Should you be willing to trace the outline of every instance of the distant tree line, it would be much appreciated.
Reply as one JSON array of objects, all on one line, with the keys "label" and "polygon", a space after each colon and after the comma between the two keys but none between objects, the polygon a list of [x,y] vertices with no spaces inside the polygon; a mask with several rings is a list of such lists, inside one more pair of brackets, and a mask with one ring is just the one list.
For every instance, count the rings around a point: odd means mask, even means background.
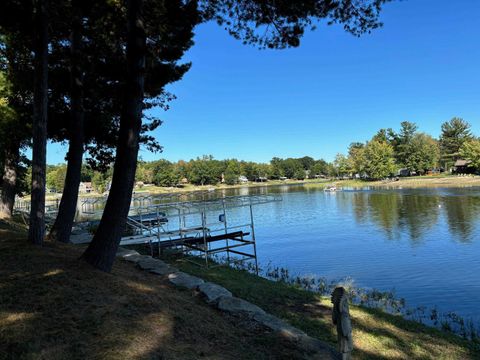
[{"label": "distant tree line", "polygon": [[[466,160],[465,168],[470,172],[480,172],[480,139],[472,134],[470,124],[459,118],[455,118],[442,124],[440,138],[436,139],[425,133],[419,132],[416,123],[403,121],[398,132],[391,129],[380,129],[367,143],[355,142],[350,144],[347,155],[337,154],[333,162],[328,162],[322,159],[315,159],[309,156],[298,158],[284,158],[275,157],[268,163],[260,163],[235,159],[217,160],[211,154],[186,161],[171,162],[165,159],[138,162],[135,177],[136,183],[152,184],[162,187],[173,187],[185,182],[197,185],[214,185],[222,182],[229,185],[238,184],[242,178],[252,182],[260,182],[268,180],[290,179],[301,180],[308,178],[331,177],[360,177],[374,180],[402,174],[407,175],[414,174],[423,175],[430,171],[449,171],[458,159]],[[94,190],[99,193],[103,193],[111,181],[113,171],[112,167],[105,167],[102,171],[93,169],[84,163],[81,172],[81,181],[91,182]],[[67,169],[66,164],[47,165],[47,188],[62,191]]]},{"label": "distant tree line", "polygon": [[274,179],[288,178],[292,179],[303,180],[310,174],[316,173],[321,174],[327,173],[329,165],[325,160],[315,160],[308,156],[300,158],[288,158],[286,159],[274,158],[268,163],[260,163],[235,159],[219,160],[214,159],[211,155],[206,155],[186,162],[182,160],[175,163],[170,162],[166,160],[161,160],[149,162],[140,162],[137,169],[136,180],[146,183],[152,183],[159,186],[173,186],[184,179],[193,184],[198,185],[212,185],[222,182],[231,185],[238,184],[241,176],[250,181],[262,181]]},{"label": "distant tree line", "polygon": [[422,175],[430,171],[446,171],[451,170],[459,159],[465,160],[466,164],[463,168],[472,173],[480,171],[480,140],[472,134],[470,124],[460,118],[454,118],[442,124],[440,137],[436,139],[425,133],[419,132],[416,124],[406,121],[401,123],[399,132],[390,128],[381,129],[366,143],[356,142],[350,144],[347,155],[337,153],[333,165],[337,176],[357,176],[370,179],[380,179],[399,174],[415,174]]},{"label": "distant tree line", "polygon": [[466,167],[469,172],[480,172],[480,139],[472,134],[470,123],[456,117],[441,124],[441,133],[438,139],[419,131],[415,123],[406,121],[401,123],[398,131],[391,129],[381,129],[368,141],[351,143],[346,154],[337,154],[333,162],[328,162],[322,159],[315,159],[309,156],[282,159],[275,156],[269,163],[249,162],[235,159],[217,160],[210,155],[196,158],[187,162],[182,160],[176,163],[163,160],[148,162],[139,162],[135,180],[162,186],[175,186],[182,178],[195,185],[214,185],[222,181],[232,185],[238,183],[241,175],[252,181],[273,180],[285,178],[300,180],[317,177],[359,177],[375,180],[402,174],[414,174],[423,175],[430,171],[440,172],[451,170],[458,159],[466,160]]},{"label": "distant tree line", "polygon": [[[185,181],[195,185],[214,185],[222,182],[229,185],[239,184],[241,177],[253,182],[257,181],[276,180],[286,178],[300,180],[317,175],[335,175],[333,165],[328,163],[324,160],[315,160],[311,157],[307,156],[300,158],[273,158],[270,163],[260,163],[235,159],[219,160],[215,159],[210,154],[187,161],[170,162],[164,159],[152,161],[138,161],[135,179],[137,183],[152,184],[162,187],[170,187],[178,185]],[[81,182],[91,182],[94,190],[99,193],[103,193],[112,179],[113,168],[108,167],[102,170],[93,170],[88,164],[83,164],[81,172]],[[48,165],[46,180],[48,190],[61,192],[65,181],[67,167],[66,163],[56,165]]]}]

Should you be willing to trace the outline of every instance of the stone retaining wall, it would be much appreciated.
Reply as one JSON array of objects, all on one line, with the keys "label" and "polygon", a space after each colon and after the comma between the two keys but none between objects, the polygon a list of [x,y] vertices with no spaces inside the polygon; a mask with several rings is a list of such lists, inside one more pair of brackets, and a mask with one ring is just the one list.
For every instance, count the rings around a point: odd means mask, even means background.
[{"label": "stone retaining wall", "polygon": [[247,301],[233,296],[231,292],[219,285],[211,282],[206,282],[202,279],[180,271],[159,259],[144,255],[140,255],[137,251],[120,248],[116,256],[126,261],[134,263],[139,268],[154,274],[168,278],[169,282],[175,286],[188,289],[195,290],[201,293],[207,304],[215,307],[221,311],[225,312],[238,316],[245,316],[257,322],[293,342],[306,353],[306,358],[311,359],[341,359],[340,354],[327,344],[319,340],[309,336],[302,331],[290,325],[281,319],[265,312],[263,309]]}]

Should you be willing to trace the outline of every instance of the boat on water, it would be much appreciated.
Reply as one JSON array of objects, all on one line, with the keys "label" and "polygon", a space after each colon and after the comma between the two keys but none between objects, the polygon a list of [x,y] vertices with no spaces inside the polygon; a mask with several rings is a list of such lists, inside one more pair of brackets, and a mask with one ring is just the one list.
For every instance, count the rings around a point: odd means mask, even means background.
[{"label": "boat on water", "polygon": [[324,188],[324,192],[336,192],[338,190],[336,186],[334,185],[329,185],[331,186],[327,186]]}]

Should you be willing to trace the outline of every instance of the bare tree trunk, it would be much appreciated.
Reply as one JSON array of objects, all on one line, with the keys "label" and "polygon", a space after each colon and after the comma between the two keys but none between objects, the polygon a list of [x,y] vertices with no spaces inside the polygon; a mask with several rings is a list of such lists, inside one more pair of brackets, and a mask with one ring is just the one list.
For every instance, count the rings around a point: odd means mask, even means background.
[{"label": "bare tree trunk", "polygon": [[45,194],[46,172],[47,118],[48,94],[48,27],[47,0],[36,0],[35,6],[34,47],[35,54],[34,65],[34,96],[33,129],[32,164],[32,180],[31,207],[28,238],[30,242],[39,245],[43,244],[45,232]]},{"label": "bare tree trunk", "polygon": [[125,97],[121,114],[119,138],[111,188],[99,227],[92,241],[83,255],[83,259],[95,267],[103,271],[110,272],[112,267],[121,237],[125,228],[127,215],[129,211],[134,183],[139,146],[144,90],[144,82],[146,37],[142,17],[142,0],[127,0],[127,72],[124,93]]},{"label": "bare tree trunk", "polygon": [[70,138],[68,154],[68,163],[64,187],[57,217],[49,235],[51,239],[66,243],[69,241],[76,211],[79,186],[81,178],[81,170],[84,147],[84,119],[83,96],[83,74],[81,62],[82,52],[81,34],[82,28],[82,15],[78,2],[73,1],[74,17],[72,26],[71,47],[71,117]]},{"label": "bare tree trunk", "polygon": [[19,159],[19,151],[20,145],[11,147],[10,149],[5,149],[5,155],[4,172],[2,180],[2,190],[0,200],[0,218],[5,219],[10,219],[12,215],[13,211],[14,204],[16,192],[17,170],[18,163]]}]

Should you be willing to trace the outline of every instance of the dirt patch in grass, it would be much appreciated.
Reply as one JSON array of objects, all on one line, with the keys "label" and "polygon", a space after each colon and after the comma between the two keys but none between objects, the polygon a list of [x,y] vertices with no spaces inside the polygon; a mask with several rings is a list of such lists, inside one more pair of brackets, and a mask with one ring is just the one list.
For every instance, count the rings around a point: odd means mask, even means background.
[{"label": "dirt patch in grass", "polygon": [[30,245],[25,241],[25,233],[12,231],[0,225],[0,359],[239,359],[300,359],[306,357],[289,342],[245,319],[230,317],[206,305],[189,291],[178,290],[159,277],[136,269],[132,264],[117,261],[111,274],[100,273],[79,260],[80,250],[69,245],[47,243],[41,248]]},{"label": "dirt patch in grass", "polygon": [[[363,307],[350,306],[353,328],[354,349],[353,359],[457,359],[461,360],[480,359],[480,347],[478,343],[471,342],[458,337],[401,317],[388,314],[380,310]],[[280,282],[274,282],[251,274],[245,271],[234,270],[223,266],[211,269],[206,269],[198,267],[181,259],[174,260],[170,259],[178,267],[184,271],[191,273],[222,285],[228,289],[236,296],[243,298],[284,319],[314,337],[336,346],[336,333],[331,321],[331,306],[330,299]]]}]

